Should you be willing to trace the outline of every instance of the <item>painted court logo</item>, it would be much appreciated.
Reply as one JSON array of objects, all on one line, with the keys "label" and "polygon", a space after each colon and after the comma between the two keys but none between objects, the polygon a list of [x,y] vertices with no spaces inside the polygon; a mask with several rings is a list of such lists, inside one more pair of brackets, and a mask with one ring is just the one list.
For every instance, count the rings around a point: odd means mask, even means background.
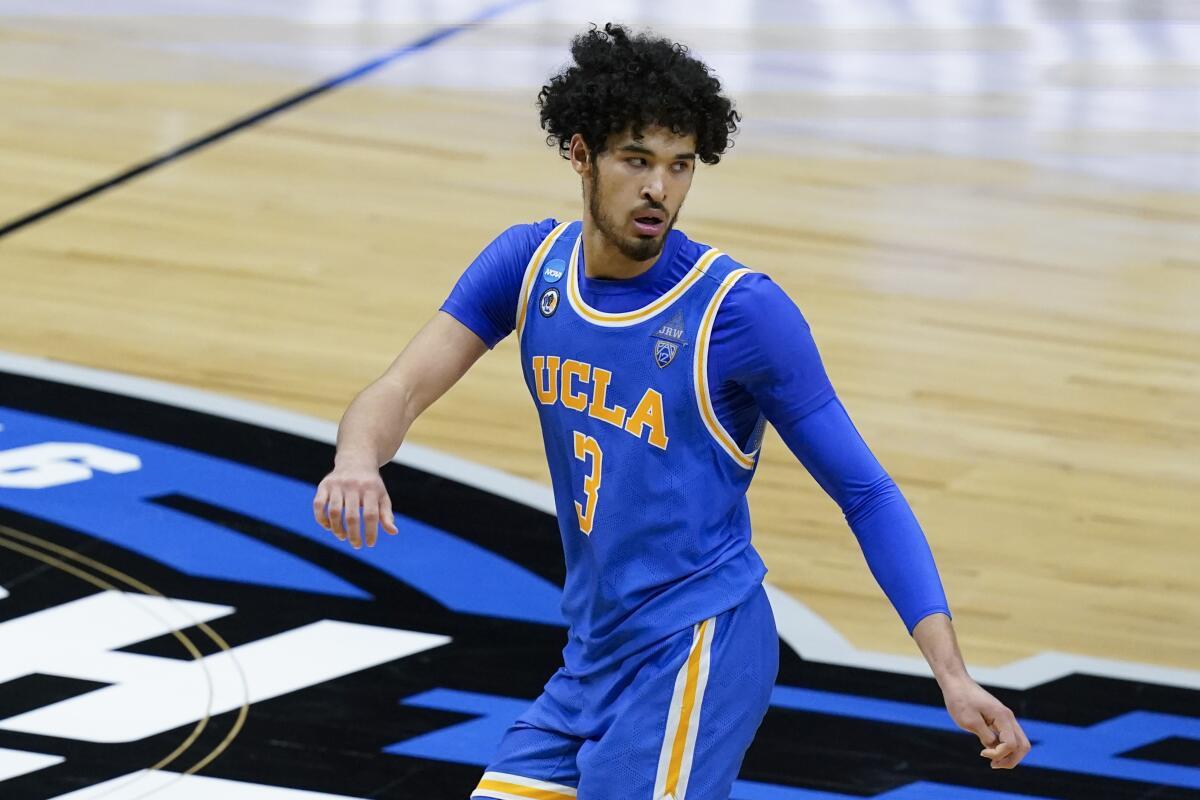
[{"label": "painted court logo", "polygon": [[[400,535],[354,552],[315,525],[311,516],[312,491],[331,463],[332,445],[302,435],[132,397],[0,371],[0,797],[4,800],[116,800],[238,797],[253,800],[468,797],[501,735],[559,666],[566,632],[558,607],[563,579],[561,546],[553,514],[415,466],[390,463],[381,470],[398,512]],[[930,679],[804,660],[785,645],[770,709],[747,756],[730,800],[1024,800],[1028,798],[1200,798],[1200,691],[1077,674],[1024,691],[996,691],[1019,714],[1035,747],[1017,772],[1000,774],[979,765],[977,740],[953,726]]]}]

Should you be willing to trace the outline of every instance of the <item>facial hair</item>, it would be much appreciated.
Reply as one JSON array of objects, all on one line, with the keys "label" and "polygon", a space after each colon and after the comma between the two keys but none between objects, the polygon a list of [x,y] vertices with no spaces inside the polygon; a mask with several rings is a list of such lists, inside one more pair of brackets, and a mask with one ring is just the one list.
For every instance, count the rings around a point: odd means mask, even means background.
[{"label": "facial hair", "polygon": [[643,262],[658,256],[664,247],[667,236],[674,226],[681,208],[670,219],[662,234],[656,237],[648,238],[637,237],[633,238],[622,236],[620,232],[621,226],[617,221],[604,214],[602,209],[599,170],[595,170],[593,177],[592,189],[589,199],[589,211],[594,222],[605,239],[614,246],[627,258],[636,262]]}]

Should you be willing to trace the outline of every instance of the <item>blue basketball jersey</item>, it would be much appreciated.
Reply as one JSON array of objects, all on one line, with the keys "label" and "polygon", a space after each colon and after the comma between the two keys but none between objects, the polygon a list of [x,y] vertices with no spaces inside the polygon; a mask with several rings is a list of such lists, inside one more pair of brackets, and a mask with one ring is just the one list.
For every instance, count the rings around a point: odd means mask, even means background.
[{"label": "blue basketball jersey", "polygon": [[516,320],[523,374],[539,414],[555,499],[567,570],[562,607],[570,628],[563,664],[570,673],[584,676],[742,602],[760,586],[767,569],[751,545],[749,514],[745,494],[755,470],[764,422],[761,417],[749,442],[735,443],[714,413],[707,382],[708,343],[718,307],[734,283],[750,272],[716,249],[708,249],[675,286],[641,309],[618,313],[597,311],[583,301],[578,282],[582,222],[559,224],[538,247],[526,268]]}]

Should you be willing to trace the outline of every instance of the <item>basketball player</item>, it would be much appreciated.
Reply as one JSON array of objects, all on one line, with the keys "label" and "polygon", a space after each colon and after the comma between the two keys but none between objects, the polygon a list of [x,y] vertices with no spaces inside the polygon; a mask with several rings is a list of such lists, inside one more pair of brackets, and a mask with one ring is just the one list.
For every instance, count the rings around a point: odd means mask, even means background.
[{"label": "basketball player", "polygon": [[320,483],[313,506],[318,523],[356,548],[375,545],[377,524],[396,534],[391,504],[377,469],[394,455],[412,422],[486,351],[514,330],[519,338],[522,373],[540,417],[567,567],[562,609],[570,626],[562,664],[541,695],[506,733],[472,798],[725,800],[766,710],[778,668],[777,633],[762,583],[766,569],[751,544],[746,494],[767,420],[844,513],[871,570],[929,663],[955,723],[979,736],[993,768],[1014,768],[1031,746],[1010,710],[969,678],[959,652],[945,597],[928,544],[904,497],[862,440],[831,386],[802,313],[775,283],[716,249],[693,241],[674,227],[698,161],[716,165],[740,119],[709,69],[676,43],[608,25],[575,37],[572,61],[539,94],[541,124],[582,181],[582,221],[516,225],[503,233],[469,266],[441,308],[379,379],[355,397],[341,422],[334,470]]}]

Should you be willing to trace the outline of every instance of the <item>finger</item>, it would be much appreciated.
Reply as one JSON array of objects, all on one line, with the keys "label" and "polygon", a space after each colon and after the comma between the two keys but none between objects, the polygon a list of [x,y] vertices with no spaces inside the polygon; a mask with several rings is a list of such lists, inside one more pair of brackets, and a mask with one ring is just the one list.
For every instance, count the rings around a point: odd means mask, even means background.
[{"label": "finger", "polygon": [[344,541],[347,535],[343,523],[343,510],[344,500],[341,488],[335,485],[330,491],[329,508],[330,530],[338,539]]},{"label": "finger", "polygon": [[1014,722],[1016,731],[1019,735],[1022,748],[1022,757],[1030,751],[1032,746],[1030,741],[1020,725],[1019,722]]},{"label": "finger", "polygon": [[1014,717],[1014,730],[1017,736],[1014,749],[1015,751],[1012,757],[1012,763],[1015,768],[1031,750],[1031,744],[1028,738]]},{"label": "finger", "polygon": [[326,529],[330,527],[326,505],[328,501],[328,488],[323,481],[318,487],[316,494],[313,501],[313,511],[316,522],[322,527]]},{"label": "finger", "polygon": [[346,528],[351,545],[355,549],[362,549],[362,536],[360,528],[361,510],[361,500],[357,490],[352,489],[347,492],[346,499]]},{"label": "finger", "polygon": [[398,531],[389,495],[385,490],[381,498],[381,521],[386,531],[389,535],[396,535]]},{"label": "finger", "polygon": [[988,759],[995,760],[1006,757],[1017,749],[1017,745],[1012,742],[1002,742],[994,747],[986,748],[981,752],[981,756]]},{"label": "finger", "polygon": [[986,747],[993,747],[997,742],[997,738],[994,731],[990,728],[988,723],[980,713],[972,722],[968,723],[966,727],[979,738],[980,742]]},{"label": "finger", "polygon": [[377,539],[377,530],[379,514],[379,504],[378,497],[372,492],[368,491],[363,498],[363,528],[366,547],[374,547]]},{"label": "finger", "polygon": [[996,747],[991,765],[993,769],[1010,769],[1016,766],[1025,753],[1025,747],[1026,739],[1011,711],[1006,707],[996,713],[996,724],[1000,731],[1001,744]]},{"label": "finger", "polygon": [[1018,752],[1022,742],[1022,736],[1017,732],[1018,728],[1015,717],[1007,707],[997,713],[996,722],[1000,730],[1000,740],[1009,747],[1004,749],[1006,754]]}]

